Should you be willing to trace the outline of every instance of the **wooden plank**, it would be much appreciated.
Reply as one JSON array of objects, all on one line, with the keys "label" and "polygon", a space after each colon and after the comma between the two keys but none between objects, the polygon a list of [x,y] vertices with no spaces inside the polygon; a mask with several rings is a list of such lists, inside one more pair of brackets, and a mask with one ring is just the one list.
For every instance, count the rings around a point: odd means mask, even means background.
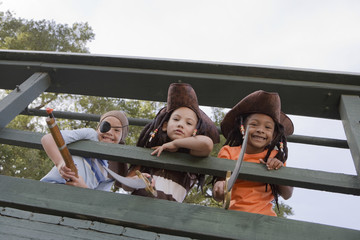
[{"label": "wooden plank", "polygon": [[50,76],[46,73],[34,73],[31,77],[15,88],[15,90],[13,91],[0,101],[0,129],[4,128],[8,123],[27,107],[30,103],[50,86]]},{"label": "wooden plank", "polygon": [[157,199],[78,188],[62,185],[39,182],[34,180],[0,176],[0,193],[0,206],[9,207],[30,211],[68,217],[114,224],[129,227],[155,232],[201,239],[267,239],[272,236],[280,240],[296,239],[359,239],[360,231],[318,224],[235,211],[229,211],[221,209],[167,201]]},{"label": "wooden plank", "polygon": [[96,240],[100,239],[105,240],[114,240],[119,239],[119,235],[96,231],[89,228],[84,228],[80,226],[72,225],[74,226],[68,226],[59,223],[55,224],[46,222],[46,218],[42,220],[43,222],[31,220],[6,217],[2,216],[0,219],[0,233],[3,238],[5,233],[9,237],[4,239],[23,239],[21,238],[29,239],[46,240],[50,239],[57,240],[69,239],[90,240]]},{"label": "wooden plank", "polygon": [[341,98],[339,110],[346,135],[356,170],[359,177],[360,177],[360,100],[359,96],[350,96],[342,95]]},{"label": "wooden plank", "polygon": [[[234,169],[236,161],[223,159],[212,157],[200,158],[181,153],[170,153],[164,152],[161,157],[151,156],[150,153],[152,150],[139,147],[88,141],[79,141],[68,146],[71,153],[77,155],[88,157],[96,157],[116,161],[168,169],[173,170],[199,173],[217,176],[225,176],[226,171]],[[240,172],[239,178],[249,180],[313,189],[347,194],[360,195],[360,180],[357,176],[338,173],[334,173],[287,167],[276,171],[268,171],[264,165],[252,163],[244,162]],[[42,134],[9,129],[3,129],[0,133],[0,143],[5,143],[33,148],[42,149],[40,142]]]},{"label": "wooden plank", "polygon": [[[104,96],[159,101],[166,102],[167,90],[170,83],[180,81],[192,84],[197,93],[201,105],[223,107],[232,107],[242,98],[251,92],[260,89],[279,92],[282,102],[284,112],[291,114],[307,116],[339,119],[338,106],[341,94],[354,95],[360,95],[360,75],[352,73],[326,72],[285,68],[275,68],[260,66],[225,64],[205,62],[198,62],[158,59],[144,59],[108,56],[78,55],[61,54],[31,53],[23,52],[16,54],[12,52],[0,52],[0,70],[6,77],[16,72],[16,76],[9,81],[1,82],[0,88],[5,88],[11,84],[15,84],[22,77],[36,71],[47,71],[52,76],[53,82],[48,91],[100,96]],[[100,78],[102,85],[97,84]]]}]

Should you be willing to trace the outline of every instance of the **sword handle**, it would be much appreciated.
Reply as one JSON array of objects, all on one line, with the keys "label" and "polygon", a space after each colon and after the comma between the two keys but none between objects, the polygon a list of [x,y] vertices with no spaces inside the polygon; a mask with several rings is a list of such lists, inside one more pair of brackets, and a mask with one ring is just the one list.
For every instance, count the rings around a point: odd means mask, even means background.
[{"label": "sword handle", "polygon": [[231,195],[231,188],[229,192],[228,190],[228,183],[231,175],[231,171],[227,171],[226,176],[224,190],[224,198],[223,207],[226,211],[228,209],[230,205]]},{"label": "sword handle", "polygon": [[139,170],[136,170],[135,172],[138,177],[143,180],[146,185],[146,186],[145,190],[149,193],[154,197],[157,197],[157,191],[151,186],[151,182],[146,178],[143,175]]}]

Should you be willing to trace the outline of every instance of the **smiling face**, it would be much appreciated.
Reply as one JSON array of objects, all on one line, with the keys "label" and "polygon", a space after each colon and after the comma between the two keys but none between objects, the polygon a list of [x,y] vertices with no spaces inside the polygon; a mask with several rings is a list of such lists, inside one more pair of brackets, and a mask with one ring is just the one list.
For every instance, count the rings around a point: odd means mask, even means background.
[{"label": "smiling face", "polygon": [[248,124],[249,126],[249,131],[248,142],[246,150],[246,153],[250,154],[259,153],[264,151],[266,146],[270,144],[274,137],[275,127],[275,123],[273,119],[267,115],[263,114],[255,113],[257,114],[250,114],[245,121],[245,130]]},{"label": "smiling face", "polygon": [[96,130],[98,134],[98,137],[99,141],[103,142],[114,143],[119,143],[121,139],[122,135],[122,125],[120,121],[120,120],[115,117],[111,116],[104,118],[103,121],[106,121],[110,123],[111,127],[109,131],[105,133],[101,133],[99,129],[99,128]]},{"label": "smiling face", "polygon": [[183,107],[176,109],[171,115],[169,121],[164,123],[162,129],[162,130],[167,132],[168,137],[172,140],[188,137],[192,136],[193,133],[196,127],[198,120],[197,116],[194,111],[189,108],[185,107]]}]

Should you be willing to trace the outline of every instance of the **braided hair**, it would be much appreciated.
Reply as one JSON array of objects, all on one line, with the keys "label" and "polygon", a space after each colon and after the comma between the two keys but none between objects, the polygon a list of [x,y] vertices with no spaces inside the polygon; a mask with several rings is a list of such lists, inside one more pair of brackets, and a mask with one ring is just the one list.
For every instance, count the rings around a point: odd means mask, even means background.
[{"label": "braided hair", "polygon": [[[275,158],[279,159],[282,163],[285,163],[288,157],[287,141],[283,125],[274,121],[275,123],[275,127],[274,131],[275,137],[267,147],[266,146],[267,152],[264,160],[266,163],[272,151],[276,147],[278,151]],[[229,133],[228,137],[224,145],[234,146],[238,146],[242,145],[243,141],[243,136],[240,130],[240,126],[244,124],[246,120],[251,114],[245,114],[237,117],[235,120],[236,121],[235,126]],[[275,184],[269,184],[277,207],[279,211],[278,199],[280,191],[279,190],[279,186]],[[265,191],[267,191],[267,183]]]}]

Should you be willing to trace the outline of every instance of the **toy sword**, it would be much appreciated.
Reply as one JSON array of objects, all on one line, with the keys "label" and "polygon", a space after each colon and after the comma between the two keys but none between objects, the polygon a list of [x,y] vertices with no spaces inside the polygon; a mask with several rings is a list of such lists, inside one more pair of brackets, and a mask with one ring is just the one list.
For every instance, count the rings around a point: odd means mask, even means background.
[{"label": "toy sword", "polygon": [[148,192],[154,197],[157,197],[157,191],[151,186],[151,182],[147,178],[142,175],[140,171],[136,170],[136,173],[139,178],[137,179],[125,177],[119,175],[108,168],[104,166],[105,170],[116,180],[121,183],[131,188],[136,189],[144,189]]},{"label": "toy sword", "polygon": [[243,142],[242,145],[240,153],[234,169],[231,175],[231,171],[227,171],[226,176],[224,192],[224,201],[223,208],[228,209],[230,204],[231,196],[231,190],[239,175],[244,156],[246,149],[248,138],[249,130],[248,132],[249,126],[247,126],[245,133],[245,137]]},{"label": "toy sword", "polygon": [[75,171],[75,176],[78,177],[78,171],[75,165],[71,155],[63,138],[60,131],[58,126],[55,120],[55,118],[53,114],[53,109],[47,107],[46,112],[50,115],[46,118],[46,122],[50,130],[52,136],[63,158],[65,162],[66,167],[70,168],[74,173]]}]

